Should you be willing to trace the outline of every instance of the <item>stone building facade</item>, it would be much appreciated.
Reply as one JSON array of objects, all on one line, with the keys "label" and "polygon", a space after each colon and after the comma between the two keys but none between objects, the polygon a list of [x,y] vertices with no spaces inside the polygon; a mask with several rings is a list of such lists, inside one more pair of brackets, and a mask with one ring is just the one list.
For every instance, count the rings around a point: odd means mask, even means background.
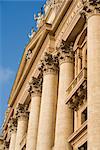
[{"label": "stone building facade", "polygon": [[25,49],[18,71],[11,93],[8,103],[8,108],[3,128],[4,144],[4,149],[7,150],[100,150],[100,0],[48,0],[44,6],[44,14],[39,13],[38,16],[34,15],[38,28],[37,32],[32,31],[29,42]]}]

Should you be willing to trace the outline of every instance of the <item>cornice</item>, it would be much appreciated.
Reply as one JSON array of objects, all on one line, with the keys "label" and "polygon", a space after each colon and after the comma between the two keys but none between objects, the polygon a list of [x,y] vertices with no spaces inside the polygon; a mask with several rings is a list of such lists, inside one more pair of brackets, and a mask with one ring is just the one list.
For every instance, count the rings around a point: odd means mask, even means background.
[{"label": "cornice", "polygon": [[69,136],[67,140],[69,141],[67,142],[73,143],[73,141],[75,141],[84,131],[84,134],[87,134],[87,121],[85,121],[81,126],[81,127],[74,132]]},{"label": "cornice", "polygon": [[[16,98],[21,87],[22,87],[23,83],[25,80],[27,76],[32,65],[33,64],[38,53],[47,35],[50,30],[49,28],[48,30],[48,24],[46,29],[46,23],[44,28],[45,30],[44,29],[43,33],[39,39],[37,44],[36,47],[35,47],[31,57],[31,61],[27,63],[27,66],[25,68],[23,73],[20,77],[20,78],[19,82],[16,81],[17,77],[15,80],[15,82],[19,83],[17,84],[16,88],[14,88],[15,84],[16,83],[14,83],[11,94],[10,93],[10,97],[8,103],[8,104],[12,106],[14,101]],[[25,52],[26,52],[25,50],[23,57],[22,61],[25,61],[26,53]],[[21,62],[17,75],[18,77],[18,74],[21,68],[23,62]]]}]

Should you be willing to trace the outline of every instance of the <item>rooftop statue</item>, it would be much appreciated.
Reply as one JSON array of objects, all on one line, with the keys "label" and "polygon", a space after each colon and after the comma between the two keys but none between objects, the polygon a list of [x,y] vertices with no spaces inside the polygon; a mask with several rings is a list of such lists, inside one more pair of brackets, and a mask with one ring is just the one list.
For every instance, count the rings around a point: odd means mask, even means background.
[{"label": "rooftop statue", "polygon": [[37,22],[37,26],[38,28],[40,23],[44,18],[44,14],[43,16],[42,12],[39,12],[37,16],[36,15],[35,13],[34,16],[34,20],[38,21]]},{"label": "rooftop statue", "polygon": [[33,27],[32,26],[31,33],[28,33],[29,40],[30,39],[32,39],[35,33],[35,31]]}]

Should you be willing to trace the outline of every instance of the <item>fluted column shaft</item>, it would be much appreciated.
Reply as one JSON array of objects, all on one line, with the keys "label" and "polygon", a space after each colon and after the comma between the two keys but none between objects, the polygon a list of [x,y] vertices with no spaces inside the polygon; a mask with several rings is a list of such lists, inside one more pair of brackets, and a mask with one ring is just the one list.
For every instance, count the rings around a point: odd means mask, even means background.
[{"label": "fluted column shaft", "polygon": [[10,144],[9,149],[10,150],[15,150],[15,147],[16,137],[17,123],[17,119],[16,118],[12,118],[10,121],[10,126],[9,126],[11,134]]},{"label": "fluted column shaft", "polygon": [[[88,15],[88,40],[87,47],[88,45],[87,55],[87,59],[88,71],[87,69],[88,81],[87,79],[88,83],[88,149],[91,150],[99,150],[100,148],[100,11],[97,10],[97,8],[98,6],[100,10],[100,4],[99,6],[98,2],[93,2],[94,4],[97,3],[97,5],[95,9],[95,5],[91,6],[91,11]],[[93,7],[93,11],[92,9]]]},{"label": "fluted column shaft", "polygon": [[55,141],[55,150],[67,150],[65,149],[71,150],[71,146],[70,145],[67,141],[67,139],[73,131],[73,111],[70,109],[69,109],[68,105],[65,104],[66,97],[67,95],[66,96],[66,91],[70,83],[73,79],[73,57],[71,53],[71,55],[69,54],[70,52],[67,53],[63,52],[67,50],[65,49],[66,50],[62,50],[63,48],[63,47],[59,50],[62,51],[60,55],[61,55],[60,58],[60,64],[59,81],[59,86],[58,97],[57,114],[56,124]]},{"label": "fluted column shaft", "polygon": [[[47,56],[47,60],[45,57],[45,61],[46,61],[47,61],[47,65],[44,61],[44,66],[45,64],[43,71],[44,71],[43,80],[42,96],[41,103],[40,117],[39,124],[38,138],[37,145],[37,150],[52,150],[52,148],[54,140],[54,135],[55,119],[56,108],[57,94],[57,90],[58,78],[57,69],[54,63],[55,63],[53,59],[52,61],[52,57],[50,54],[50,59],[48,58],[49,56]],[[49,66],[48,64],[49,62]]]},{"label": "fluted column shaft", "polygon": [[9,150],[15,150],[15,146],[16,138],[16,131],[13,131],[11,135],[10,145]]},{"label": "fluted column shaft", "polygon": [[[31,106],[29,120],[28,128],[27,139],[26,150],[36,150],[37,137],[38,131],[39,118],[40,112],[41,96],[41,79],[37,78],[34,78],[31,84],[32,89],[30,90],[31,96]],[[40,82],[37,82],[38,81]]]},{"label": "fluted column shaft", "polygon": [[19,104],[22,106],[18,106],[19,108],[18,107],[18,112],[17,117],[18,117],[17,132],[16,139],[15,150],[21,150],[21,142],[23,138],[27,131],[28,121],[28,114],[27,110],[24,109],[26,109],[24,105],[23,104]]}]

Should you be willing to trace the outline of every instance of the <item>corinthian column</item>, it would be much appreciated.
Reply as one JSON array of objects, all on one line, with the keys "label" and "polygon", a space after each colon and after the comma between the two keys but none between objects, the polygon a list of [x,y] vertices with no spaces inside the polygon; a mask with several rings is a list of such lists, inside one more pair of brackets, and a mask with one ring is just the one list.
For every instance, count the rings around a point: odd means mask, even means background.
[{"label": "corinthian column", "polygon": [[27,139],[26,150],[36,150],[37,136],[38,130],[39,116],[40,112],[41,96],[42,82],[42,78],[38,77],[38,78],[33,77],[30,83],[30,86],[29,91],[31,95],[31,106],[29,119],[28,130]]},{"label": "corinthian column", "polygon": [[15,146],[15,150],[21,150],[21,149],[20,145],[23,138],[27,131],[28,119],[28,113],[27,109],[28,109],[26,105],[22,104],[19,104],[17,108],[17,111],[16,115],[18,119],[17,129],[16,142]]},{"label": "corinthian column", "polygon": [[50,54],[45,53],[45,55],[43,63],[43,80],[42,97],[41,102],[40,117],[39,124],[38,137],[37,146],[37,150],[52,150],[52,148],[54,140],[54,135],[55,119],[56,107],[57,97],[57,93],[58,75],[58,62],[55,57],[54,57]]},{"label": "corinthian column", "polygon": [[87,31],[88,29],[87,36],[87,66],[88,64],[87,69],[88,67],[87,73],[88,81],[87,79],[88,85],[87,83],[88,91],[88,149],[91,150],[99,150],[100,148],[100,1],[96,0],[92,0],[85,3],[84,2],[85,7],[84,8],[85,12],[87,15]]},{"label": "corinthian column", "polygon": [[71,134],[73,131],[73,111],[65,104],[66,96],[66,91],[70,83],[73,79],[73,57],[72,46],[66,45],[66,44],[63,40],[59,49],[58,48],[59,52],[59,61],[60,65],[59,80],[59,86],[58,97],[57,114],[56,124],[55,141],[55,150],[71,150],[71,146],[70,145],[67,141],[67,139]]},{"label": "corinthian column", "polygon": [[15,118],[11,118],[10,123],[9,121],[9,126],[11,134],[10,144],[9,149],[10,150],[15,150],[15,147],[16,137],[17,123],[17,119]]}]

